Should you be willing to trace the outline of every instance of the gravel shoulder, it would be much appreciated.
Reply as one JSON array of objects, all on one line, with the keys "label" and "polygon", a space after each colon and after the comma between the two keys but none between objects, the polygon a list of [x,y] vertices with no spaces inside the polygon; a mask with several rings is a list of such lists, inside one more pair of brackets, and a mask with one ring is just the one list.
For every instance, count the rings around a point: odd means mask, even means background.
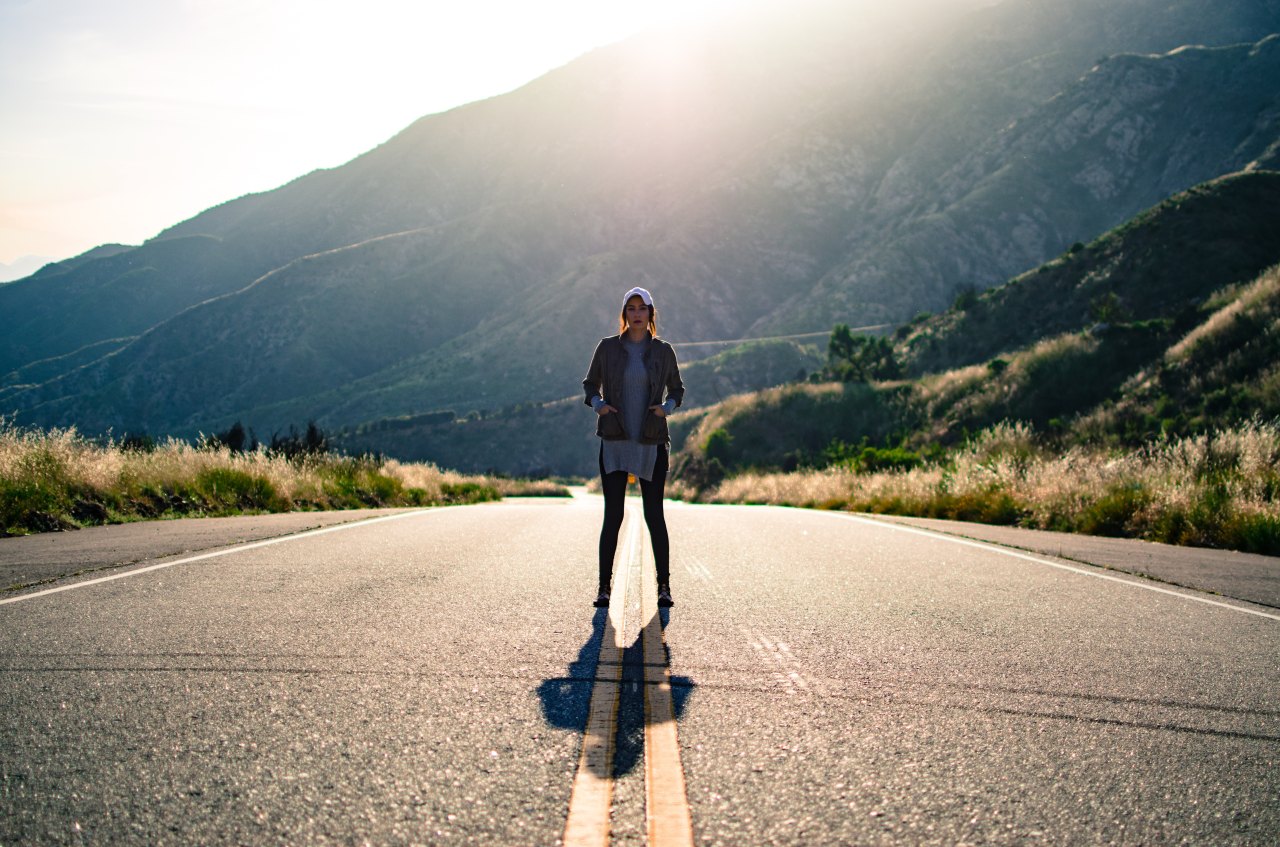
[{"label": "gravel shoulder", "polygon": [[1234,551],[1175,546],[1133,539],[1110,538],[945,520],[881,515],[864,515],[872,518],[1069,560],[1149,578],[1174,585],[1208,592],[1235,599],[1280,609],[1280,558]]}]

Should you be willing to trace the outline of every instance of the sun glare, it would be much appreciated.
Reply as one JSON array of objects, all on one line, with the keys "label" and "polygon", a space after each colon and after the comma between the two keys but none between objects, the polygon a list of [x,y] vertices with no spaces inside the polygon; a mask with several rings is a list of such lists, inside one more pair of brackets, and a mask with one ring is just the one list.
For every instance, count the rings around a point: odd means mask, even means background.
[{"label": "sun glare", "polygon": [[[29,252],[66,256],[108,240],[135,243],[191,214],[244,193],[271,189],[314,168],[337,166],[383,142],[420,117],[511,90],[587,52],[645,30],[694,24],[759,5],[761,0],[473,0],[469,3],[321,0],[138,0],[128,14],[85,0],[69,0],[64,4],[0,7],[0,68],[4,124],[26,130],[0,136],[0,184],[8,195],[0,213],[0,261]],[[679,54],[652,57],[661,75],[679,74]]]}]

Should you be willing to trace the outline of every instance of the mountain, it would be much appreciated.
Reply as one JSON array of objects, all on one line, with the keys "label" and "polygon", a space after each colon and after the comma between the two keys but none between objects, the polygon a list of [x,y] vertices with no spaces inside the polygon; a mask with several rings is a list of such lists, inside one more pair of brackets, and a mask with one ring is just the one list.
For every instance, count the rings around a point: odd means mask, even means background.
[{"label": "mountain", "polygon": [[1004,420],[1024,421],[1059,439],[1141,444],[1160,434],[1185,435],[1280,415],[1280,230],[1280,172],[1256,170],[1217,179],[1178,194],[1092,242],[985,293],[960,297],[947,312],[906,325],[894,337],[894,355],[915,377],[903,380],[790,385],[736,397],[696,413],[690,422],[679,469],[697,476],[711,434],[723,429],[718,456],[726,471],[750,467],[790,468],[799,463],[822,464],[824,453],[837,440],[852,444],[903,440],[914,449],[950,443]]},{"label": "mountain", "polygon": [[243,421],[262,433],[313,418],[330,430],[451,409],[459,415],[574,395],[593,342],[611,330],[619,292],[639,282],[655,290],[664,334],[677,342],[822,330],[834,324],[901,323],[923,310],[941,311],[963,287],[988,288],[1100,234],[1172,193],[1223,174],[1274,162],[1280,137],[1279,2],[1260,0],[1019,0],[961,8],[921,0],[867,23],[875,4],[809,3],[744,19],[731,27],[647,36],[594,52],[510,94],[422,119],[388,142],[343,167],[310,174],[274,191],[229,201],[136,247],[60,264],[0,289],[0,313],[16,316],[0,343],[0,404],[21,422],[188,435]]},{"label": "mountain", "polygon": [[[1241,170],[1270,151],[1280,135],[1280,39],[1272,35],[1256,44],[1213,49],[1186,47],[1161,55],[1118,55],[1097,63],[1081,78],[994,136],[981,148],[935,177],[929,197],[913,191],[899,205],[913,204],[888,230],[889,237],[876,244],[859,243],[846,264],[834,268],[816,287],[791,304],[791,312],[817,317],[833,308],[858,324],[903,319],[913,306],[936,310],[963,284],[987,288],[1117,224],[1170,194],[1221,174]],[[897,303],[885,294],[897,290]]]}]

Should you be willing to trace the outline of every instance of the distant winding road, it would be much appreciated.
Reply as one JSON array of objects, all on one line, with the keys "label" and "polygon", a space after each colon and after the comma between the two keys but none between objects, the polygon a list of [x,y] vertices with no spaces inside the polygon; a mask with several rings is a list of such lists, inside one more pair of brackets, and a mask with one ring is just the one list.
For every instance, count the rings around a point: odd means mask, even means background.
[{"label": "distant winding road", "polygon": [[658,615],[638,509],[628,512],[611,610],[591,609],[600,501],[586,496],[399,513],[323,531],[89,575],[0,600],[0,844],[554,844],[935,844],[1124,843],[1275,844],[1280,836],[1280,617],[1276,610],[851,516],[774,508],[669,504],[676,609]]}]

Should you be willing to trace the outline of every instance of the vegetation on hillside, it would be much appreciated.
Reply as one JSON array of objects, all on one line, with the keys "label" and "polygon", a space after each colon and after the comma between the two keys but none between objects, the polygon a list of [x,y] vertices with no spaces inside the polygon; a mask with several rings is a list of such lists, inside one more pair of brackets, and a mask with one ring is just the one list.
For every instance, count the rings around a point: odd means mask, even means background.
[{"label": "vegetation on hillside", "polygon": [[967,519],[1280,553],[1280,498],[1275,467],[1280,454],[1280,264],[1280,224],[1263,199],[1280,200],[1280,174],[1250,174],[1212,182],[1172,199],[1090,245],[988,293],[967,292],[944,315],[922,316],[890,339],[855,336],[839,325],[832,334],[826,366],[809,383],[731,399],[705,411],[689,435],[674,471],[683,496],[714,501],[780,502]]},{"label": "vegetation on hillside", "polygon": [[905,373],[915,376],[986,362],[1044,339],[1097,327],[1124,329],[1135,325],[1150,332],[1161,322],[1169,333],[1182,335],[1203,318],[1204,303],[1223,287],[1252,280],[1280,258],[1280,216],[1273,213],[1280,204],[1280,172],[1254,171],[1217,178],[1175,195],[1085,245],[1077,244],[1060,257],[985,292],[964,288],[946,313],[900,327],[895,339],[895,354]]},{"label": "vegetation on hillside", "polygon": [[139,436],[104,443],[87,439],[73,429],[44,431],[18,428],[0,419],[0,535],[14,535],[144,519],[326,509],[463,504],[495,500],[504,495],[564,494],[559,485],[461,475],[426,464],[410,464],[367,456],[351,457],[305,447],[306,436],[293,443],[300,449],[235,449],[213,438],[197,446],[173,438],[157,443]]},{"label": "vegetation on hillside", "polygon": [[1229,287],[1217,293],[1206,305],[1209,317],[1127,381],[1116,400],[1085,416],[1076,426],[1082,438],[1134,441],[1166,433],[1206,432],[1227,422],[1258,416],[1264,419],[1280,419],[1280,265],[1246,285]]},{"label": "vegetation on hillside", "polygon": [[707,410],[685,441],[684,448],[673,462],[673,475],[699,487],[717,484],[725,476],[754,466],[789,470],[821,462],[825,450],[836,440],[863,436],[877,443],[896,434],[904,425],[905,393],[861,382],[844,383],[794,384],[732,398]]},{"label": "vegetation on hillside", "polygon": [[[727,480],[698,498],[706,502],[762,503],[953,519],[1071,532],[1140,538],[1168,543],[1228,548],[1280,556],[1280,425],[1252,423],[1238,428],[1182,438],[1162,438],[1135,450],[1078,445],[1061,452],[1047,447],[1029,426],[1000,424],[977,435],[971,442],[935,461],[905,470],[869,471],[847,464],[797,472],[746,472]],[[699,497],[699,493],[685,482],[673,485],[676,495]]]},{"label": "vegetation on hillside", "polygon": [[687,402],[682,408],[686,410],[710,405],[738,394],[807,379],[809,373],[821,365],[822,357],[816,346],[798,343],[792,340],[771,339],[747,342],[728,347],[706,358],[690,361],[690,350],[677,346],[677,352],[682,358],[681,367],[683,380],[687,388]]},{"label": "vegetation on hillside", "polygon": [[[945,314],[918,317],[890,339],[858,336],[838,324],[829,340],[827,365],[811,377],[810,384],[734,398],[707,411],[685,445],[695,467],[713,430],[723,428],[734,446],[720,455],[725,472],[827,465],[833,438],[855,445],[922,451],[952,446],[1001,421],[1023,421],[1059,446],[1097,442],[1137,447],[1157,436],[1188,436],[1236,426],[1256,416],[1266,420],[1280,415],[1280,266],[1268,267],[1280,260],[1280,218],[1268,212],[1280,203],[1280,172],[1251,172],[1213,181],[1171,198],[1096,241],[988,293],[965,292]],[[807,408],[801,398],[824,398],[820,407]]]}]

